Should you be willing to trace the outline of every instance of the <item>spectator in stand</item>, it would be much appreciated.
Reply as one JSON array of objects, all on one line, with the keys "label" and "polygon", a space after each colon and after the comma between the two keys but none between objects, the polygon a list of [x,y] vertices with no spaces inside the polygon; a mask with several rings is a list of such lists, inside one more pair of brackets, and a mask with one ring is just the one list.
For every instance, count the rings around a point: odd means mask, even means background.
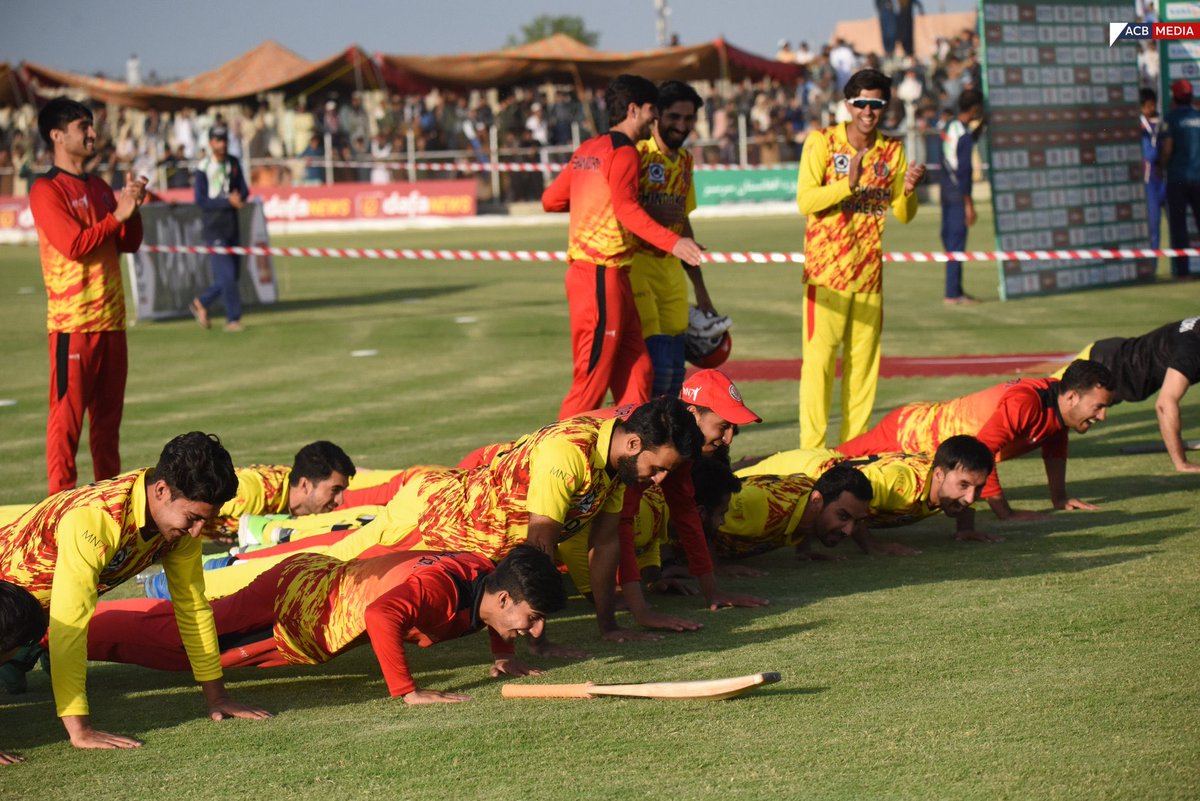
[{"label": "spectator in stand", "polygon": [[310,137],[307,147],[299,154],[304,164],[304,177],[303,184],[308,185],[322,185],[325,180],[325,171],[324,167],[325,155],[324,146],[321,137],[315,133]]},{"label": "spectator in stand", "polygon": [[365,143],[370,135],[370,119],[364,106],[361,93],[356,91],[351,95],[350,104],[341,108],[338,115],[339,132],[345,135],[349,141],[353,143],[360,139]]},{"label": "spectator in stand", "polygon": [[373,137],[370,147],[370,155],[375,164],[370,170],[369,181],[373,184],[385,184],[392,181],[391,170],[388,164],[392,155],[392,147],[383,128]]},{"label": "spectator in stand", "polygon": [[796,63],[796,55],[792,50],[787,39],[780,39],[778,45],[778,49],[775,56],[776,60],[785,63]]},{"label": "spectator in stand", "polygon": [[[942,168],[939,172],[942,216],[941,237],[945,251],[961,251],[966,249],[968,228],[976,223],[977,217],[971,195],[972,173],[972,150],[983,115],[983,97],[975,89],[965,89],[960,96],[958,116],[948,123],[942,135]],[[969,305],[977,303],[976,299],[963,291],[961,263],[953,260],[946,262],[944,303],[948,305]]]},{"label": "spectator in stand", "polygon": [[859,60],[858,56],[849,44],[843,38],[838,38],[828,55],[828,63],[835,73],[834,79],[837,86],[844,86],[849,80],[852,74],[857,71]]},{"label": "spectator in stand", "polygon": [[894,54],[897,36],[897,21],[896,0],[874,0],[877,9],[883,49],[883,55],[885,59],[890,58]]},{"label": "spectator in stand", "polygon": [[191,176],[183,144],[178,144],[174,151],[168,151],[166,156],[157,165],[163,170],[167,188],[186,188],[191,186]]},{"label": "spectator in stand", "polygon": [[547,146],[550,144],[548,124],[543,113],[543,107],[541,103],[535,101],[530,108],[530,114],[526,120],[525,125],[535,143],[542,146]]},{"label": "spectator in stand", "polygon": [[794,54],[795,63],[804,66],[808,65],[812,60],[814,56],[809,47],[807,41],[801,41],[798,45],[797,49]]},{"label": "spectator in stand", "polygon": [[1159,163],[1159,128],[1160,122],[1157,111],[1157,95],[1153,89],[1143,88],[1140,93],[1141,111],[1139,118],[1141,133],[1143,173],[1148,215],[1148,229],[1150,248],[1159,249],[1163,213],[1166,203],[1166,186],[1163,179],[1162,167]]}]

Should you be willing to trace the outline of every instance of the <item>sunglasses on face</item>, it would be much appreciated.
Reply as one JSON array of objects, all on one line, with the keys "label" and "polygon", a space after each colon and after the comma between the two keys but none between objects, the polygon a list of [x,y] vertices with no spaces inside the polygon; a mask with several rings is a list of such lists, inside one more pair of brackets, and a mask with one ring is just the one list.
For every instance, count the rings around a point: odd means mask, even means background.
[{"label": "sunglasses on face", "polygon": [[856,98],[848,101],[851,106],[858,109],[863,109],[882,110],[889,104],[886,100],[879,98]]}]

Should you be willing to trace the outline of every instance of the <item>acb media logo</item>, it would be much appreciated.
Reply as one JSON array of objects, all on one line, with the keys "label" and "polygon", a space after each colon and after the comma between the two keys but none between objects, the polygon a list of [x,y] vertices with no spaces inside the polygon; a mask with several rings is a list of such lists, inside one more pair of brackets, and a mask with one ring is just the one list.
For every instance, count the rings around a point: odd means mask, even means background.
[{"label": "acb media logo", "polygon": [[1118,42],[1148,40],[1177,40],[1200,39],[1200,22],[1109,22],[1110,47]]}]

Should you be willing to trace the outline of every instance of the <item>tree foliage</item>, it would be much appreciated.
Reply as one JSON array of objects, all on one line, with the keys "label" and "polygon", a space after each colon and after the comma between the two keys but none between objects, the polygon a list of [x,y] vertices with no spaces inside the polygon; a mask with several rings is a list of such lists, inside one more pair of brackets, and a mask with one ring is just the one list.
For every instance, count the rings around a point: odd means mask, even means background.
[{"label": "tree foliage", "polygon": [[529,23],[521,26],[520,36],[510,35],[504,46],[511,47],[534,42],[548,37],[556,33],[562,33],[590,47],[595,47],[599,39],[599,33],[588,30],[582,17],[570,15],[547,15],[538,16]]}]

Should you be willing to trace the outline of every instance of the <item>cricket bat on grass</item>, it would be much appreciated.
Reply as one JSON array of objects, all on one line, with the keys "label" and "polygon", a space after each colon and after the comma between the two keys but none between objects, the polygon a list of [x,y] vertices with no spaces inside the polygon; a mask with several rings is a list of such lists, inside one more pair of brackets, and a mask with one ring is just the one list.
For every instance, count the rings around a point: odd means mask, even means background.
[{"label": "cricket bat on grass", "polygon": [[761,685],[779,682],[781,678],[779,672],[767,672],[745,676],[712,680],[627,684],[596,684],[592,683],[572,684],[528,685],[510,683],[503,685],[501,692],[503,698],[562,698],[581,699],[610,696],[662,699],[717,700],[739,696]]}]

